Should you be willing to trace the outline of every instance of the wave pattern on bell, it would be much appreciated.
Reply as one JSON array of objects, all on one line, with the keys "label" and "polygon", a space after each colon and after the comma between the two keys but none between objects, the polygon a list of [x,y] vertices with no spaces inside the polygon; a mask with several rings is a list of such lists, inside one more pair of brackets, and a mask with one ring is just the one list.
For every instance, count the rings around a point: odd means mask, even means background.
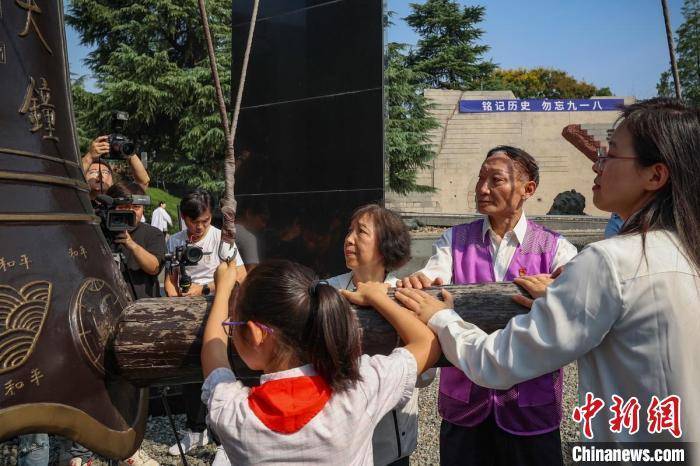
[{"label": "wave pattern on bell", "polygon": [[35,281],[27,284],[18,290],[8,285],[0,285],[0,374],[16,369],[26,362],[33,351],[48,313],[52,287],[51,283],[44,281]]}]

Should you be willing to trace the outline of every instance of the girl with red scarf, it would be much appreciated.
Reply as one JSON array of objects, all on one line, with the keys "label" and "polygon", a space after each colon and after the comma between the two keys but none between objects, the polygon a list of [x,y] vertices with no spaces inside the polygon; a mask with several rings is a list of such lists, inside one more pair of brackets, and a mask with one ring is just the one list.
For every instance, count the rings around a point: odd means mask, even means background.
[{"label": "girl with red scarf", "polygon": [[[258,266],[250,273],[234,298],[230,299],[236,279],[236,266],[221,263],[215,274],[217,292],[205,330],[201,357],[205,380],[201,397],[209,407],[208,424],[220,440],[232,464],[315,464],[372,465],[372,436],[375,426],[387,412],[410,399],[418,376],[437,361],[441,350],[433,333],[408,311],[386,295],[388,285],[377,283],[361,283],[356,291],[342,293],[357,304],[374,307],[395,327],[405,346],[394,350],[390,355],[361,355],[361,331],[356,317],[345,300],[335,288],[319,280],[310,269],[288,261],[271,261]],[[263,371],[260,386],[250,389],[237,380],[229,365],[227,353],[230,338],[238,354],[251,369]],[[233,306],[234,321],[228,321],[229,306]]]}]

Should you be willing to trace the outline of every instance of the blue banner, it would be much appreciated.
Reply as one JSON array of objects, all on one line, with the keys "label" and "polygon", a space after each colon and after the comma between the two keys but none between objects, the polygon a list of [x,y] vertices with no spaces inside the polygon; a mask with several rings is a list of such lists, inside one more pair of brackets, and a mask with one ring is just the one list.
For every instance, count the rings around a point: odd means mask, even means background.
[{"label": "blue banner", "polygon": [[495,113],[518,112],[569,112],[592,111],[619,111],[621,106],[624,104],[624,99],[513,99],[506,100],[497,99],[490,99],[486,100],[460,100],[459,105],[459,113]]}]

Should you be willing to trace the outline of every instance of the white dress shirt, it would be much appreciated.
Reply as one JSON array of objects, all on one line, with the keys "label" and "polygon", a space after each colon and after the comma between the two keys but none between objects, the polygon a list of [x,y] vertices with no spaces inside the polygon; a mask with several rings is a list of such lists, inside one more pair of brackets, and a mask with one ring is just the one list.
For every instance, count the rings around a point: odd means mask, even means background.
[{"label": "white dress shirt", "polygon": [[[524,212],[512,231],[507,232],[502,239],[491,229],[488,217],[484,217],[482,232],[484,238],[488,233],[490,241],[489,249],[493,262],[495,281],[502,281],[507,272],[509,266],[518,246],[524,239],[527,228],[527,220]],[[452,284],[453,267],[452,246],[453,228],[449,228],[443,234],[433,245],[433,254],[421,272],[431,279],[442,278],[444,284]],[[550,273],[566,263],[577,254],[577,248],[560,235],[557,242],[556,251]]]},{"label": "white dress shirt", "polygon": [[[544,297],[536,300],[530,312],[512,318],[504,329],[487,334],[474,325],[464,321],[452,310],[441,310],[430,319],[429,326],[438,336],[444,353],[448,360],[479,385],[503,389],[552,371],[577,359],[579,378],[579,405],[588,391],[605,401],[605,408],[592,419],[594,441],[673,441],[671,434],[648,434],[647,429],[647,409],[653,394],[662,399],[670,395],[681,396],[681,422],[684,442],[700,442],[700,315],[700,279],[698,271],[683,253],[675,235],[664,231],[647,233],[644,255],[640,235],[621,235],[589,245],[569,263],[560,277],[548,288]],[[626,400],[635,395],[641,404],[638,432],[632,437],[624,427],[621,433],[611,433],[609,424],[613,394]]]},{"label": "white dress shirt", "polygon": [[[217,435],[233,465],[283,464],[296,465],[373,465],[372,436],[375,427],[382,417],[398,404],[405,403],[413,394],[417,371],[416,360],[410,352],[403,348],[397,348],[388,356],[362,356],[360,363],[361,380],[352,389],[339,393],[333,393],[323,409],[298,431],[291,434],[283,434],[272,431],[261,422],[250,408],[248,402],[249,389],[236,379],[233,371],[223,368],[216,369],[208,376],[203,386],[202,399],[208,406],[207,423]],[[261,383],[276,379],[315,375],[313,368],[309,365],[261,376]]]},{"label": "white dress shirt", "polygon": [[151,225],[161,231],[166,232],[169,226],[172,225],[172,220],[170,216],[167,212],[163,207],[159,207],[153,210],[151,221]]}]

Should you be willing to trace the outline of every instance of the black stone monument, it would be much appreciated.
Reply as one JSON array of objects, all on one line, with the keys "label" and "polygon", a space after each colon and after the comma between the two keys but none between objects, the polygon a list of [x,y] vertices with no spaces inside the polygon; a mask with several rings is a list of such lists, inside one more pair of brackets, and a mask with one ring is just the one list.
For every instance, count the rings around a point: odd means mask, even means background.
[{"label": "black stone monument", "polygon": [[[262,259],[287,258],[310,266],[322,276],[334,275],[345,271],[342,244],[352,211],[363,204],[384,201],[383,152],[383,33],[381,0],[269,0],[260,2],[236,137],[238,219],[256,218],[244,226],[258,237]],[[234,97],[238,86],[253,3],[248,0],[233,2],[233,53],[232,86]]]}]

